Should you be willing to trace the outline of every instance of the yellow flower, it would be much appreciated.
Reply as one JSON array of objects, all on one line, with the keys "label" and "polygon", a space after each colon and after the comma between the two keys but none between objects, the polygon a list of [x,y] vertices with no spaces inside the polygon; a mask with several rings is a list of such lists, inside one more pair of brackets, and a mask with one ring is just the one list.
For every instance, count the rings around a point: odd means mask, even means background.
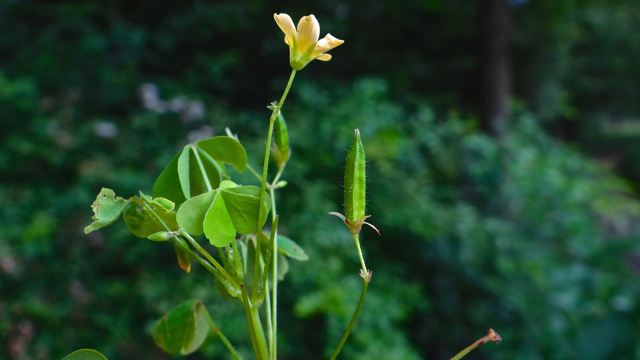
[{"label": "yellow flower", "polygon": [[324,53],[345,42],[328,34],[324,38],[319,40],[320,26],[314,15],[310,15],[302,17],[298,24],[297,31],[289,15],[283,13],[281,14],[274,14],[274,18],[278,25],[285,34],[285,43],[289,45],[290,49],[290,64],[293,69],[300,70],[306,66],[311,61],[316,59],[326,61],[331,60],[331,55]]}]

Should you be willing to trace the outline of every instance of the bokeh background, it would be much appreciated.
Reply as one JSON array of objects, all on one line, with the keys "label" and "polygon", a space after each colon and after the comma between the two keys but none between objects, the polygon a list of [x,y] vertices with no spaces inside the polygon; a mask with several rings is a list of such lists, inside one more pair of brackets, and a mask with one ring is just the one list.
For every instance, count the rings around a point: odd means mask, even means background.
[{"label": "bokeh background", "polygon": [[[341,210],[343,166],[354,128],[360,128],[368,161],[368,212],[383,235],[364,229],[363,244],[367,263],[374,273],[363,310],[341,359],[448,359],[492,327],[504,337],[503,343],[483,345],[468,359],[640,359],[640,250],[638,185],[640,173],[640,3],[636,0],[414,0],[394,1],[370,0],[307,2],[285,0],[173,1],[78,0],[74,1],[0,0],[0,359],[59,359],[79,347],[95,348],[111,359],[171,359],[154,345],[149,332],[155,320],[184,299],[202,298],[217,324],[247,359],[253,357],[241,305],[222,299],[214,289],[214,279],[196,263],[189,275],[179,269],[172,246],[133,237],[122,221],[86,236],[82,231],[92,216],[90,205],[103,185],[126,197],[151,191],[156,177],[184,143],[223,133],[227,126],[239,135],[255,168],[260,166],[269,114],[266,105],[279,98],[289,75],[288,50],[272,13],[285,11],[295,19],[313,12],[321,23],[322,36],[328,32],[346,41],[327,63],[315,61],[298,74],[285,108],[293,153],[283,178],[290,184],[277,195],[282,232],[304,246],[310,261],[293,262],[280,289],[280,359],[328,359],[348,323],[360,292],[359,262],[348,229],[326,212]],[[219,340],[211,339],[192,359],[230,359]],[[249,175],[232,173],[233,179],[246,184],[258,183]]]}]

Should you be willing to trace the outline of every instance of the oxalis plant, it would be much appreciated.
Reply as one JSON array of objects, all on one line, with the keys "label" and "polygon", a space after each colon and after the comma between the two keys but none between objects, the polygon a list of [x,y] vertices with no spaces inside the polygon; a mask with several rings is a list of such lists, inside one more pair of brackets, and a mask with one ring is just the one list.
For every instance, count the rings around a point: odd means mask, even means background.
[{"label": "oxalis plant", "polygon": [[[314,60],[328,61],[332,56],[326,53],[344,42],[329,34],[319,40],[320,26],[314,15],[303,16],[296,27],[288,14],[274,14],[275,21],[285,34],[285,42],[289,47],[292,72],[280,101],[272,103],[263,166],[261,175],[247,164],[247,155],[237,136],[227,128],[227,135],[216,137],[186,145],[171,161],[157,179],[153,188],[153,196],[141,193],[128,199],[117,196],[111,189],[103,188],[92,205],[93,223],[85,228],[86,234],[112,224],[121,216],[134,236],[173,245],[180,267],[189,274],[193,259],[216,277],[216,290],[226,298],[236,300],[244,307],[249,335],[257,360],[275,360],[277,356],[278,281],[285,267],[286,257],[303,261],[309,259],[303,249],[292,240],[277,233],[279,218],[276,211],[275,191],[287,185],[281,178],[291,155],[286,122],[282,114],[282,108],[297,72]],[[366,221],[370,215],[365,215],[366,175],[365,151],[357,128],[346,159],[344,183],[344,213],[330,212],[342,220],[351,232],[361,264],[360,275],[363,280],[363,288],[353,316],[331,359],[335,359],[346,341],[359,315],[373,273],[365,265],[358,236],[364,223],[377,229]],[[187,355],[197,350],[213,330],[236,360],[241,358],[232,345],[216,325],[200,299],[191,299],[177,306],[157,321],[152,328],[153,341],[167,353]],[[261,181],[261,187],[241,185],[231,179],[228,165],[241,173],[247,169]],[[67,360],[106,359],[95,350],[82,349],[67,355]],[[484,342],[501,340],[498,334],[492,330],[452,359],[459,359]],[[269,182],[267,171],[271,157],[277,166],[277,174]],[[201,245],[194,237],[203,234],[213,247]],[[263,229],[270,213],[270,232]],[[265,318],[260,318],[259,309],[265,304]],[[217,252],[217,259],[209,252]]]}]

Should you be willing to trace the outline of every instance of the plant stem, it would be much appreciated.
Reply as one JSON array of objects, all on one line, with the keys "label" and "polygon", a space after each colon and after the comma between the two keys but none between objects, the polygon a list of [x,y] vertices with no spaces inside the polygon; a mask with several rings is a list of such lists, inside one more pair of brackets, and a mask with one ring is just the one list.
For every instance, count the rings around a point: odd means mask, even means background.
[{"label": "plant stem", "polygon": [[[278,280],[277,271],[278,267],[277,236],[277,228],[272,230],[273,240],[271,244],[273,253],[272,282],[272,296],[273,300],[271,304],[272,308],[271,310],[272,322],[272,335],[270,345],[272,356],[272,360],[276,360],[277,348],[277,342],[276,338],[277,328],[277,290]],[[277,217],[275,197],[275,192],[272,186],[270,188],[270,192],[272,203],[272,217],[275,221]]]},{"label": "plant stem", "polygon": [[499,334],[494,331],[493,329],[489,329],[488,334],[475,342],[463,350],[450,360],[458,360],[466,355],[471,351],[480,345],[490,341],[494,341],[498,343],[502,340]]},{"label": "plant stem", "polygon": [[273,346],[273,332],[272,315],[271,302],[270,298],[271,298],[269,291],[269,283],[267,280],[265,291],[266,291],[265,295],[266,299],[266,312],[268,336],[269,347],[271,350],[271,354],[273,358],[275,352]]},{"label": "plant stem", "polygon": [[257,344],[254,326],[251,315],[249,299],[244,284],[241,284],[240,286],[243,299],[243,304],[248,325],[250,334],[250,336],[256,357],[258,360],[262,360],[261,352]]},{"label": "plant stem", "polygon": [[[214,265],[219,272],[225,277],[230,284],[238,284],[230,276],[224,268],[207,252],[187,233],[183,229],[179,229],[177,234],[181,235],[187,239],[210,263]],[[151,206],[144,199],[144,206],[168,232],[172,231],[164,222],[155,212]]]},{"label": "plant stem", "polygon": [[231,344],[223,333],[216,327],[207,311],[205,311],[206,316],[210,326],[213,330],[220,338],[225,345],[236,360],[242,360],[242,359]]},{"label": "plant stem", "polygon": [[219,271],[216,269],[209,263],[191,250],[185,242],[177,236],[174,236],[174,241],[194,259],[204,267],[216,277],[220,275]]},{"label": "plant stem", "polygon": [[195,157],[197,161],[203,177],[207,190],[208,191],[212,191],[212,187],[210,183],[206,172],[203,164],[196,149],[194,145],[189,145],[190,148],[194,154]]},{"label": "plant stem", "polygon": [[357,306],[351,321],[337,348],[333,354],[330,360],[334,360],[336,358],[347,339],[356,321],[364,301],[366,293],[371,277],[371,275],[367,269],[363,258],[361,249],[359,241],[359,234],[352,234],[355,242],[362,267],[362,271],[361,275],[364,281],[363,286],[362,292]]},{"label": "plant stem", "polygon": [[[261,220],[263,211],[262,206],[264,199],[266,187],[268,167],[270,155],[270,151],[274,124],[276,118],[279,114],[290,89],[296,73],[296,69],[292,69],[291,74],[284,92],[279,102],[273,111],[270,118],[268,134],[263,165],[263,171],[261,179],[261,187],[259,205],[258,228],[258,232],[256,244],[256,259],[255,264],[258,264],[258,261],[260,253],[260,246],[261,242],[260,238],[262,234],[262,224]],[[273,313],[273,345],[271,349],[274,359],[276,355],[277,338],[276,313]],[[258,279],[259,271],[258,267],[255,268],[254,279]],[[274,269],[277,269],[277,261],[274,261]],[[275,309],[276,300],[274,298],[273,305]],[[254,287],[254,298],[257,294]],[[277,277],[277,273],[273,273],[274,278]]]},{"label": "plant stem", "polygon": [[262,359],[269,360],[269,352],[265,337],[258,310],[259,308],[258,306],[254,306],[250,303],[250,308],[251,318],[253,323],[255,334],[258,347],[261,352]]},{"label": "plant stem", "polygon": [[255,171],[256,170],[252,168],[254,167],[249,166],[251,165],[247,163],[246,167],[251,173],[255,175],[257,179],[261,181],[262,179],[259,174]]},{"label": "plant stem", "polygon": [[360,260],[362,266],[363,274],[365,275],[368,273],[363,257],[359,241],[359,234],[353,234],[353,236],[357,249]]},{"label": "plant stem", "polygon": [[216,267],[216,268],[226,279],[229,283],[237,286],[237,283],[223,267],[205,250],[187,233],[183,229],[179,229],[179,234],[186,238],[191,244],[197,250],[212,264]]},{"label": "plant stem", "polygon": [[365,278],[363,285],[363,289],[357,306],[354,314],[350,323],[337,348],[333,354],[330,360],[335,360],[338,355],[347,339],[355,323],[361,309],[362,305],[364,301],[369,282]]}]

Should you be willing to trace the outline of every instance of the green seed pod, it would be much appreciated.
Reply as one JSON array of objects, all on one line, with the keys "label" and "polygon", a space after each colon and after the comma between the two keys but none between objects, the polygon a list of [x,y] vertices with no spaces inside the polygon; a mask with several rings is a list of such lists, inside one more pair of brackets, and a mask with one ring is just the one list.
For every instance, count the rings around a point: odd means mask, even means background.
[{"label": "green seed pod", "polygon": [[283,116],[280,113],[275,120],[274,129],[274,142],[272,147],[271,152],[278,167],[280,168],[284,167],[289,159],[291,151],[289,147],[289,143],[287,126]]},{"label": "green seed pod", "polygon": [[344,198],[345,214],[346,220],[353,224],[365,215],[366,167],[365,155],[358,128],[356,129],[354,139],[348,153],[346,161],[344,185]]},{"label": "green seed pod", "polygon": [[165,231],[160,231],[162,232],[157,232],[152,234],[148,236],[148,239],[152,241],[159,242],[167,241],[171,236],[171,234]]}]

